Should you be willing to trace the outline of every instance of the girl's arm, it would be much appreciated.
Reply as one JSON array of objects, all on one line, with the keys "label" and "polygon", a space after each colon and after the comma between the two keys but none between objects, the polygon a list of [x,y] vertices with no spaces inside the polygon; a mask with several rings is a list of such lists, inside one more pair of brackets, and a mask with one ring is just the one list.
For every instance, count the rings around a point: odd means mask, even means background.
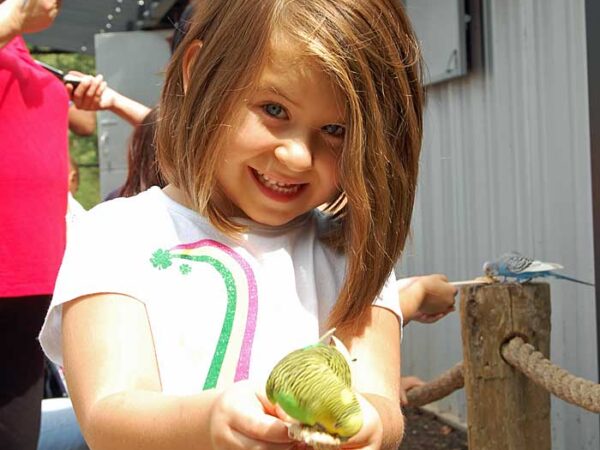
[{"label": "girl's arm", "polygon": [[[226,448],[235,449],[256,445],[254,439],[287,442],[287,431],[284,425],[273,417],[262,414],[261,404],[254,392],[237,385],[225,392],[212,390],[191,396],[171,396],[162,393],[150,327],[143,303],[127,296],[114,294],[101,294],[83,297],[63,305],[63,342],[65,373],[76,414],[85,438],[94,450],[129,450],[134,448],[155,449],[203,449]],[[285,448],[282,444],[270,444],[255,448],[272,449]],[[246,432],[249,425],[253,430]]]},{"label": "girl's arm", "polygon": [[[371,307],[369,320],[359,336],[355,336],[351,330],[340,329],[336,334],[347,345],[352,358],[356,358],[352,371],[354,388],[367,400],[367,404],[363,404],[363,413],[365,417],[365,423],[362,430],[347,443],[351,445],[357,441],[367,444],[360,448],[377,449],[397,449],[404,433],[404,422],[399,402],[400,390],[400,326],[398,318],[389,310],[379,307]],[[373,424],[373,412],[378,416]]]}]

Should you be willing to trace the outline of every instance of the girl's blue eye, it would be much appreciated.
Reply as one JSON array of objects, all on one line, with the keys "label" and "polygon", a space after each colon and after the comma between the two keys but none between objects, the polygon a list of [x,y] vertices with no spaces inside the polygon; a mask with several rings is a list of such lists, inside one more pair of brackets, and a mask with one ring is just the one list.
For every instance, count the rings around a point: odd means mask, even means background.
[{"label": "girl's blue eye", "polygon": [[337,137],[343,137],[345,133],[345,129],[343,126],[334,124],[330,124],[323,127],[322,128],[323,131],[328,134]]},{"label": "girl's blue eye", "polygon": [[272,103],[273,104],[267,104],[263,106],[264,111],[269,115],[278,118],[283,119],[287,118],[287,115],[284,109],[281,105]]}]

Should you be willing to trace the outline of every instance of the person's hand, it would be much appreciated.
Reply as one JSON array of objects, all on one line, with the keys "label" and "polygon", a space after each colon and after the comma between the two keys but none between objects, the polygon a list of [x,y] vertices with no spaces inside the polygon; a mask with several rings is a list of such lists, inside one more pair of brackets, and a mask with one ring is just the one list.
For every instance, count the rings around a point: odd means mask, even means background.
[{"label": "person's hand", "polygon": [[429,320],[433,319],[438,320],[450,312],[455,311],[455,299],[458,289],[449,283],[447,276],[440,274],[420,276],[416,284],[420,285],[423,292],[423,300],[414,320]]},{"label": "person's hand", "polygon": [[[445,275],[439,274],[420,276],[402,280],[403,284],[399,284],[399,293],[402,311],[408,311],[406,321],[414,320],[424,323],[432,323],[442,318],[449,313],[455,310],[455,299],[458,289],[448,282],[448,278]],[[405,308],[403,304],[405,301],[410,302],[411,306]]]},{"label": "person's hand", "polygon": [[274,408],[262,394],[248,382],[239,382],[226,389],[216,401],[212,408],[210,420],[210,434],[213,449],[233,450],[250,448],[258,450],[286,450],[296,448],[297,444],[288,437],[287,427],[284,422],[275,416]]},{"label": "person's hand", "polygon": [[113,89],[109,88],[101,73],[95,76],[88,75],[75,71],[70,71],[69,74],[79,77],[81,80],[78,86],[74,90],[73,85],[67,83],[65,86],[74,104],[78,109],[85,110],[94,111],[110,109],[113,105],[117,94]]},{"label": "person's hand", "polygon": [[61,0],[6,0],[4,5],[3,12],[9,16],[0,21],[12,30],[17,34],[26,33],[33,33],[41,31],[47,28],[52,24],[60,9]]},{"label": "person's hand", "polygon": [[358,400],[360,404],[363,416],[363,424],[359,432],[347,441],[342,444],[340,448],[345,449],[377,450],[381,447],[383,435],[383,425],[379,414],[373,405],[362,396],[360,394],[356,394]]},{"label": "person's hand", "polygon": [[401,377],[400,390],[400,404],[404,406],[408,404],[407,392],[413,388],[425,385],[425,382],[419,378],[414,376],[410,376],[406,377]]}]

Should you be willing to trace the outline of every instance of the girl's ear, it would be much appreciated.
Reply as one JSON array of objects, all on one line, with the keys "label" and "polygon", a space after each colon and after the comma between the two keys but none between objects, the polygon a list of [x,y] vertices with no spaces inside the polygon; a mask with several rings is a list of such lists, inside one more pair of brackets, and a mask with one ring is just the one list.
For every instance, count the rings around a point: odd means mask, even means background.
[{"label": "girl's ear", "polygon": [[196,39],[190,43],[185,51],[183,61],[183,79],[184,93],[187,93],[192,68],[199,54],[199,52],[202,47],[202,41]]}]

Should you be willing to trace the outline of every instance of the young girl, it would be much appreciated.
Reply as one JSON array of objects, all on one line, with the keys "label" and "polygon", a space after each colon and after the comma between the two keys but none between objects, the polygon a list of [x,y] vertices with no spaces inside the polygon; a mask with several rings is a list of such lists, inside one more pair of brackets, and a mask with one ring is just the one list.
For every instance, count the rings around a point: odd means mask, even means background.
[{"label": "young girl", "polygon": [[[422,97],[417,44],[399,1],[391,0],[277,0],[269,1],[215,0],[199,3],[189,31],[169,65],[161,101],[157,145],[160,168],[170,185],[161,190],[155,187],[139,195],[102,204],[83,216],[65,256],[52,305],[40,338],[47,355],[64,366],[75,409],[84,434],[92,449],[280,449],[297,448],[263,394],[265,380],[276,362],[290,351],[313,343],[333,325],[355,360],[352,379],[362,405],[363,428],[343,446],[355,449],[397,448],[404,428],[399,403],[401,317],[393,267],[403,247],[411,219],[421,141]],[[335,214],[316,209],[325,202]]]}]

